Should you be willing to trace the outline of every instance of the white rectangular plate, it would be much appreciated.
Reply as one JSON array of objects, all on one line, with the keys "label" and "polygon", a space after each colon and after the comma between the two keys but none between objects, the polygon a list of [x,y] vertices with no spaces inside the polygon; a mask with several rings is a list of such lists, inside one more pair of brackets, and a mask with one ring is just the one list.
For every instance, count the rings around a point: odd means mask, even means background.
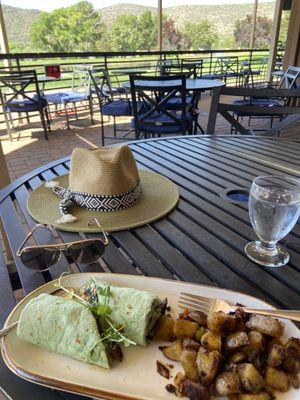
[{"label": "white rectangular plate", "polygon": [[[161,343],[152,341],[146,349],[138,346],[124,349],[124,360],[120,363],[114,363],[112,369],[107,371],[99,367],[87,364],[43,349],[28,343],[18,338],[15,330],[2,339],[2,356],[7,366],[16,374],[22,378],[38,384],[71,392],[95,397],[111,399],[141,399],[146,400],[175,399],[174,395],[170,394],[165,390],[165,386],[173,381],[164,378],[156,372],[156,360],[166,362],[158,347]],[[146,290],[156,294],[162,299],[167,298],[174,318],[178,314],[177,302],[180,292],[186,292],[203,296],[222,299],[254,308],[271,308],[271,306],[260,300],[244,294],[223,289],[183,282],[137,276],[112,274],[87,274],[83,273],[63,277],[63,286],[78,287],[84,283],[92,276],[96,275],[112,285]],[[58,291],[53,281],[39,288],[30,294],[16,306],[6,321],[5,327],[18,320],[21,312],[27,302],[42,293],[54,293]],[[299,400],[299,390],[292,389],[288,392],[276,395],[276,400]],[[286,325],[285,336],[300,337],[300,333],[296,326],[289,321],[284,321]],[[176,367],[172,371],[173,378],[180,369],[179,364],[173,363]]]}]

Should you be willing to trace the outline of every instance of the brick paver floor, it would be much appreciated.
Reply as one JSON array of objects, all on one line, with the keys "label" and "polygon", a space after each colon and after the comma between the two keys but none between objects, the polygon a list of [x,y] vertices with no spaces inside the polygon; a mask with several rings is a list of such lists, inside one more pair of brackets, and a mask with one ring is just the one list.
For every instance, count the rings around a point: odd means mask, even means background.
[{"label": "brick paver floor", "polygon": [[[82,112],[78,120],[73,119],[71,123],[71,129],[67,130],[64,117],[54,117],[53,122],[52,131],[49,135],[49,141],[45,141],[39,120],[34,121],[32,126],[24,125],[19,132],[13,134],[14,138],[13,141],[9,141],[5,128],[0,131],[0,138],[2,146],[7,162],[11,181],[38,167],[53,160],[70,155],[73,148],[80,147],[95,148],[101,146],[101,138],[99,118],[99,114],[95,113],[96,123],[92,126],[88,112]],[[199,121],[204,130],[206,131],[211,99],[210,95],[208,92],[203,95],[199,105],[200,110]],[[230,134],[230,125],[221,117],[217,118],[216,134]],[[105,127],[106,135],[112,138],[106,141],[105,145],[117,142],[113,137],[112,122],[107,122]],[[125,129],[129,129],[130,125],[130,118],[117,118],[119,128]],[[251,126],[255,128],[265,126],[268,121],[259,119],[252,122]],[[133,139],[133,133],[127,137]]]}]

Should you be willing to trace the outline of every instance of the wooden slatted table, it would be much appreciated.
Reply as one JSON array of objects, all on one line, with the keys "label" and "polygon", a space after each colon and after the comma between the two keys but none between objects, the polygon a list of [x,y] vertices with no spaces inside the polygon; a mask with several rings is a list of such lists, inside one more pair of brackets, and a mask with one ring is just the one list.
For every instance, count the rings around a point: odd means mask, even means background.
[{"label": "wooden slatted table", "polygon": [[[244,254],[244,247],[247,242],[254,239],[255,235],[249,222],[246,203],[234,204],[225,200],[220,195],[226,188],[239,187],[249,187],[253,178],[258,175],[269,174],[288,174],[300,178],[300,143],[295,141],[252,137],[232,137],[182,136],[174,138],[154,139],[130,143],[139,167],[161,173],[179,185],[181,198],[176,210],[160,221],[134,229],[111,234],[109,245],[101,261],[88,266],[72,265],[74,271],[110,272],[132,274],[144,274],[150,276],[175,279],[223,287],[244,292],[262,299],[282,308],[300,309],[300,225],[296,225],[292,232],[282,242],[288,249],[291,256],[290,263],[282,269],[265,269],[251,262]],[[68,172],[70,159],[65,158],[41,167],[17,180],[0,192],[0,215],[13,255],[29,228],[36,223],[28,214],[26,207],[27,194],[45,181]],[[14,256],[15,271],[9,276],[4,256],[0,251],[0,326],[15,304],[13,289],[22,288],[25,294],[67,270],[69,265],[68,260],[63,257],[57,265],[47,273],[35,273],[25,268],[18,257]],[[83,397],[44,388],[22,381],[9,372],[1,360],[0,371],[0,385],[15,400],[23,400],[26,391],[26,398],[47,400],[74,399]],[[53,241],[52,235],[46,231],[37,231],[35,241],[40,244]],[[61,241],[79,240],[79,234],[57,231]]]}]

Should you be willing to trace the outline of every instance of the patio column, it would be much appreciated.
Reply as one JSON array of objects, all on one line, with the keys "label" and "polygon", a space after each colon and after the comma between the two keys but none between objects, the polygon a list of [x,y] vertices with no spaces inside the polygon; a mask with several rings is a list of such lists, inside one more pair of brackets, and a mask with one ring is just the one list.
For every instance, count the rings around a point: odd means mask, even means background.
[{"label": "patio column", "polygon": [[280,28],[282,12],[284,3],[284,0],[276,0],[274,16],[271,37],[270,51],[269,54],[268,65],[266,77],[267,82],[270,82],[272,78],[272,71],[273,71],[275,67],[277,51]]},{"label": "patio column", "polygon": [[[0,1],[0,40],[1,52],[4,54],[8,54],[9,52],[9,46],[7,34],[6,29],[3,12],[1,0]],[[4,60],[4,66],[8,67],[9,69],[11,66],[11,60]]]},{"label": "patio column", "polygon": [[162,9],[162,0],[158,0],[158,50],[161,51],[162,51],[162,27],[163,19],[162,14],[163,16]]},{"label": "patio column", "polygon": [[287,69],[289,65],[300,66],[300,0],[293,0],[292,2],[288,30],[287,35],[285,52],[283,62],[283,70]]},{"label": "patio column", "polygon": [[257,18],[258,0],[255,0],[253,12],[253,22],[251,35],[250,40],[250,49],[252,49],[254,48],[255,40],[256,22]]}]

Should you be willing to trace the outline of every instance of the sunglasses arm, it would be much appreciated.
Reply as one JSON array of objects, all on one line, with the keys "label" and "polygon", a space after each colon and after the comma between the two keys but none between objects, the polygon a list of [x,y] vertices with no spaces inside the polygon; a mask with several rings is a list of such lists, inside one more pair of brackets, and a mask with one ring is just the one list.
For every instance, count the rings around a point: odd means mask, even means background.
[{"label": "sunglasses arm", "polygon": [[96,217],[92,218],[88,223],[88,225],[92,225],[95,224],[100,228],[102,235],[103,233],[104,241],[104,245],[107,245],[109,241],[108,242],[108,237],[104,230],[103,229],[101,225]]},{"label": "sunglasses arm", "polygon": [[16,253],[17,256],[20,257],[22,252],[22,250],[25,244],[32,235],[33,235],[37,228],[42,227],[48,227],[42,224],[36,224],[33,228],[28,234],[23,241],[19,247]]}]

